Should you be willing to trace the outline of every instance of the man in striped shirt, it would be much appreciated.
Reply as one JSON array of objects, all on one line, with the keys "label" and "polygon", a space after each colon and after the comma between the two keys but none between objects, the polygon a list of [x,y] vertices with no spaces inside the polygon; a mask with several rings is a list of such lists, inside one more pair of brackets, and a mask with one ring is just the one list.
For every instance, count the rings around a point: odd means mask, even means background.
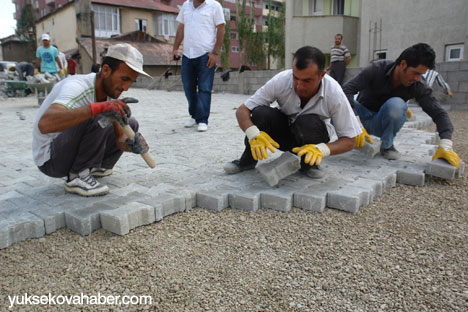
[{"label": "man in striped shirt", "polygon": [[342,34],[335,34],[335,45],[331,47],[330,58],[330,65],[327,69],[328,74],[333,78],[341,85],[342,85],[346,67],[349,63],[351,59],[351,55],[349,51],[346,46],[341,43],[343,38]]}]

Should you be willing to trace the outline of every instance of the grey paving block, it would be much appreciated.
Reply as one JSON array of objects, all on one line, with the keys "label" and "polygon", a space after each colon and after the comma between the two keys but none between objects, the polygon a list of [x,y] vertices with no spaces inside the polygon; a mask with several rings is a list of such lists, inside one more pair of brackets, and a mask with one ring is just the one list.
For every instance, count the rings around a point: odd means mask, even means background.
[{"label": "grey paving block", "polygon": [[460,178],[461,176],[464,172],[465,166],[465,162],[463,161],[462,160],[459,168],[456,172],[455,174],[455,178]]},{"label": "grey paving block", "polygon": [[334,191],[328,192],[327,197],[327,202],[326,206],[328,207],[337,209],[353,213],[357,213],[361,206],[369,204],[370,200],[370,191],[354,187],[346,186]]},{"label": "grey paving block", "polygon": [[353,182],[348,185],[351,186],[364,189],[365,189],[370,191],[370,202],[372,202],[374,197],[382,195],[384,187],[384,183],[381,181],[371,179],[359,178]]},{"label": "grey paving block", "polygon": [[258,194],[247,194],[243,193],[245,194],[229,194],[229,206],[234,209],[238,209],[250,211],[255,211],[259,209],[260,200]]},{"label": "grey paving block", "polygon": [[455,177],[456,168],[450,164],[446,161],[441,159],[435,159],[428,163],[427,166],[426,170],[426,174],[446,179],[454,179]]},{"label": "grey paving block", "polygon": [[274,192],[269,192],[267,193],[261,193],[260,196],[260,207],[266,209],[270,209],[278,211],[287,212],[291,210],[292,204],[292,193],[291,195],[287,195],[281,194]]},{"label": "grey paving block", "polygon": [[119,206],[111,206],[108,204],[100,202],[102,203],[97,203],[91,206],[73,210],[65,212],[65,219],[67,228],[83,236],[89,235],[94,231],[101,228],[100,213],[109,210],[115,209]]},{"label": "grey paving block", "polygon": [[215,191],[200,191],[202,192],[197,192],[196,197],[196,205],[200,208],[217,211],[220,211],[225,208],[229,207],[229,200],[228,193],[220,194]]},{"label": "grey paving block", "polygon": [[155,222],[155,211],[153,207],[142,203],[132,202],[116,209],[100,212],[100,219],[102,228],[119,235],[125,235],[131,230],[137,227]]},{"label": "grey paving block", "polygon": [[33,207],[31,207],[28,211],[34,215],[44,220],[45,230],[45,234],[50,234],[66,226],[65,216],[64,209],[57,207],[53,207],[43,204]]},{"label": "grey paving block", "polygon": [[277,158],[272,161],[258,165],[256,169],[262,177],[270,186],[274,186],[278,184],[280,180],[296,172],[300,169],[300,157],[289,152],[284,152],[281,156]]},{"label": "grey paving block", "polygon": [[[186,210],[186,198],[182,195],[171,194],[167,193],[163,193],[153,197],[145,198],[138,199],[137,201],[151,206],[155,208],[156,221],[159,216],[165,217],[178,212],[182,212]],[[161,209],[158,213],[157,209]]]},{"label": "grey paving block", "polygon": [[45,235],[45,229],[43,220],[27,212],[11,211],[5,214],[0,214],[0,248],[6,248],[12,244],[29,239],[41,237]]},{"label": "grey paving block", "polygon": [[417,186],[424,186],[425,180],[425,175],[424,170],[419,171],[408,169],[397,170],[397,178],[396,182],[400,184],[403,184]]},{"label": "grey paving block", "polygon": [[319,212],[323,212],[326,205],[327,192],[318,192],[314,194],[313,192],[296,192],[293,196],[293,206],[299,208],[310,211]]},{"label": "grey paving block", "polygon": [[366,141],[364,146],[361,148],[357,148],[357,150],[363,154],[367,155],[367,156],[372,158],[379,153],[381,144],[380,140],[377,140],[377,139],[373,137],[373,144],[370,144],[370,143]]}]

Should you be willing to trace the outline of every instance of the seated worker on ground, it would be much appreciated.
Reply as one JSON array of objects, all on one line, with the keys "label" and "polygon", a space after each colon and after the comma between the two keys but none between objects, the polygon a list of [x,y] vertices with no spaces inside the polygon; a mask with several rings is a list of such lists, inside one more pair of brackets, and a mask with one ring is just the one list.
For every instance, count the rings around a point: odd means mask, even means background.
[{"label": "seated worker on ground", "polygon": [[[407,119],[408,108],[406,102],[411,99],[415,99],[422,108],[432,119],[436,124],[440,139],[440,144],[433,158],[443,158],[458,169],[460,165],[460,157],[452,150],[452,140],[453,126],[447,113],[432,94],[432,89],[421,82],[421,77],[429,69],[435,68],[435,53],[431,47],[424,43],[419,43],[404,50],[396,61],[384,60],[375,62],[369,65],[343,86],[343,90],[360,119],[364,128],[370,133],[381,138],[380,154],[385,158],[391,160],[400,159],[400,154],[394,146],[394,139]],[[359,92],[357,100],[352,97]]]},{"label": "seated worker on ground", "polygon": [[116,121],[104,128],[97,122],[104,117],[111,117],[115,120],[123,120],[128,122],[135,132],[138,130],[138,123],[134,118],[130,118],[130,110],[125,100],[116,99],[134,83],[139,73],[148,76],[143,70],[143,58],[140,52],[128,44],[118,44],[110,47],[98,74],[92,73],[85,75],[75,75],[61,81],[52,90],[39,109],[33,129],[33,156],[35,163],[43,173],[51,177],[68,177],[64,186],[66,191],[84,196],[97,196],[106,194],[109,190],[107,186],[96,181],[93,176],[105,176],[111,174],[114,166],[124,151],[128,151],[139,154],[148,151],[148,146],[141,134],[137,133],[132,141],[125,135],[120,124]]},{"label": "seated worker on ground", "polygon": [[[256,166],[257,161],[268,158],[267,148],[272,152],[277,148],[283,151],[291,151],[301,156],[301,172],[312,178],[321,178],[324,174],[318,167],[322,159],[330,155],[343,153],[353,149],[355,145],[355,137],[362,133],[359,124],[339,84],[324,71],[325,61],[325,56],[319,49],[308,46],[297,49],[293,60],[292,69],[281,72],[272,78],[241,106],[236,110],[236,115],[240,128],[246,133],[245,144],[245,150],[240,158],[225,165],[224,170],[230,174],[252,169]],[[334,142],[330,142],[330,134],[335,131],[339,139]],[[279,108],[274,108],[270,106],[276,100]]]},{"label": "seated worker on ground", "polygon": [[26,77],[29,76],[34,76],[34,66],[32,63],[24,62],[19,62],[13,67],[9,70],[16,70],[16,71],[18,75],[18,79],[22,81],[26,81],[27,80]]}]

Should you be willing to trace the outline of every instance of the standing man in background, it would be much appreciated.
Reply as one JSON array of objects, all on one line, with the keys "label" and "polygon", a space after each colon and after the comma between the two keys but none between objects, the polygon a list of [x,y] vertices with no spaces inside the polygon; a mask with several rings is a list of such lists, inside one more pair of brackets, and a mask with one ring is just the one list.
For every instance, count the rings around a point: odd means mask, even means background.
[{"label": "standing man in background", "polygon": [[183,47],[182,68],[182,81],[189,108],[190,119],[184,126],[188,128],[198,124],[198,131],[202,132],[208,130],[208,120],[210,112],[211,98],[216,61],[222,45],[225,31],[225,21],[222,7],[216,0],[187,0],[183,5],[177,17],[179,23],[173,48],[173,59],[177,61],[180,57],[178,53],[179,47],[182,41],[184,41]]},{"label": "standing man in background", "polygon": [[330,64],[327,70],[328,74],[332,77],[341,85],[342,85],[345,73],[346,67],[349,63],[351,59],[351,55],[349,51],[346,46],[341,43],[343,38],[342,34],[335,34],[335,45],[331,47],[330,58]]},{"label": "standing man in background", "polygon": [[41,72],[47,72],[51,74],[57,73],[57,63],[59,68],[60,74],[63,75],[63,69],[62,65],[58,56],[58,50],[50,44],[50,36],[47,34],[43,34],[41,38],[43,45],[37,48],[36,55],[36,68]]}]

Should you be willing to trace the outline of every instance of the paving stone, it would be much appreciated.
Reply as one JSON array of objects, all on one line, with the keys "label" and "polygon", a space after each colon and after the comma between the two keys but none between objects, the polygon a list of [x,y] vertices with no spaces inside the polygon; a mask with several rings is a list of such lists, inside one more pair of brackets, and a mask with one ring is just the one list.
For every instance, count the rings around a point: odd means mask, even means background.
[{"label": "paving stone", "polygon": [[247,194],[243,193],[245,194],[229,194],[229,206],[234,209],[239,209],[249,211],[255,211],[259,209],[260,200],[259,198],[259,194]]},{"label": "paving stone", "polygon": [[59,207],[52,207],[44,204],[40,204],[40,205],[30,208],[29,211],[32,214],[44,220],[45,230],[45,234],[50,234],[66,226],[65,215],[64,209]]},{"label": "paving stone", "polygon": [[285,195],[279,194],[273,191],[274,192],[265,193],[261,193],[260,196],[260,207],[266,209],[270,209],[278,211],[287,212],[291,210],[292,204],[292,194],[290,195]]},{"label": "paving stone", "polygon": [[446,179],[454,179],[455,177],[456,168],[450,164],[446,161],[441,159],[435,159],[428,163],[427,166],[426,170],[426,174]]},{"label": "paving stone", "polygon": [[370,192],[370,202],[372,202],[374,197],[379,196],[383,194],[384,184],[382,181],[375,180],[371,179],[359,178],[353,182],[348,185],[360,188],[368,189]]},{"label": "paving stone", "polygon": [[370,144],[370,143],[366,141],[364,146],[361,148],[357,148],[357,150],[363,154],[367,155],[367,156],[372,158],[379,153],[381,144],[380,140],[374,137],[372,137],[373,139],[373,144]]},{"label": "paving stone", "polygon": [[319,212],[323,212],[326,205],[327,192],[316,192],[315,194],[312,192],[296,192],[293,196],[293,206],[299,208],[310,211]]},{"label": "paving stone", "polygon": [[[163,193],[153,197],[146,198],[142,198],[136,201],[155,207],[155,215],[162,215],[162,218],[178,212],[182,212],[186,210],[186,200],[185,196],[172,194]],[[159,214],[156,210],[159,206],[161,210]]]},{"label": "paving stone", "polygon": [[92,205],[93,206],[73,210],[65,212],[65,216],[66,224],[67,228],[83,236],[89,235],[94,231],[101,228],[100,213],[108,210],[112,210],[118,207],[108,205],[108,204],[100,202]]},{"label": "paving stone", "polygon": [[196,197],[196,205],[200,208],[217,211],[220,211],[225,208],[229,207],[229,197],[227,193],[219,194],[215,191],[210,192],[208,191],[203,191],[201,192],[197,192]]},{"label": "paving stone", "polygon": [[465,166],[465,162],[463,161],[462,160],[459,168],[456,172],[455,174],[455,178],[460,178],[461,176],[464,172]]},{"label": "paving stone", "polygon": [[400,184],[403,184],[417,186],[424,186],[425,180],[425,175],[424,170],[419,171],[411,170],[405,169],[407,170],[398,170],[397,173],[397,178],[396,182]]},{"label": "paving stone", "polygon": [[22,211],[20,212],[12,210],[8,212],[5,211],[0,214],[0,248],[6,248],[12,244],[29,239],[41,237],[45,235],[44,221],[36,216],[27,212]]},{"label": "paving stone", "polygon": [[346,186],[334,191],[328,192],[327,197],[327,202],[326,206],[328,207],[337,209],[353,213],[357,213],[359,208],[363,205],[369,204],[370,200],[370,191],[354,187]]},{"label": "paving stone", "polygon": [[102,228],[119,235],[125,235],[131,230],[137,227],[155,222],[155,211],[153,207],[142,203],[132,202],[116,209],[105,211],[100,213],[100,219],[102,226]]},{"label": "paving stone", "polygon": [[283,152],[281,156],[277,158],[272,161],[258,165],[256,169],[262,177],[270,186],[274,186],[278,184],[280,180],[296,172],[300,169],[300,157],[289,152]]}]

